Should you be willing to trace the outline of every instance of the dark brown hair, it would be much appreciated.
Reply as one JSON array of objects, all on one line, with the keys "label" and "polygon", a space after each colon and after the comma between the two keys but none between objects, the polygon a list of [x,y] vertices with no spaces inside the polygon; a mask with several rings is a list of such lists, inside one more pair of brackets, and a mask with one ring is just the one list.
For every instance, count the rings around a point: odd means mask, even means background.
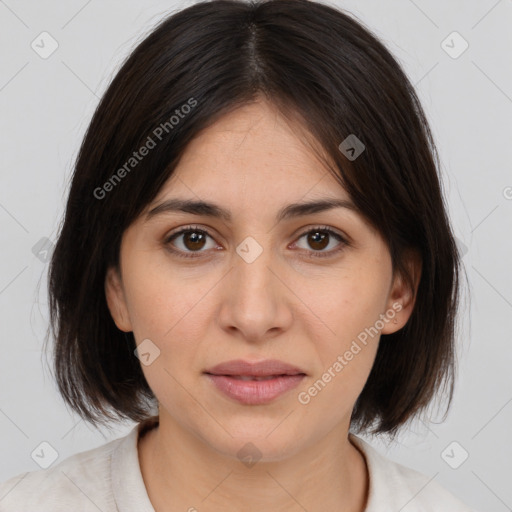
[{"label": "dark brown hair", "polygon": [[[134,354],[134,337],[117,329],[107,307],[104,284],[107,267],[117,265],[122,234],[155,197],[176,166],[188,143],[202,130],[227,113],[263,95],[289,119],[298,119],[315,147],[325,154],[328,167],[369,223],[385,238],[394,269],[413,285],[404,260],[410,248],[421,254],[422,270],[414,309],[406,325],[395,333],[381,337],[375,363],[354,408],[351,426],[359,431],[392,434],[426,407],[444,385],[448,385],[449,407],[453,396],[455,320],[458,303],[459,258],[442,197],[438,155],[422,107],[408,78],[387,49],[363,24],[341,10],[310,0],[280,0],[260,1],[214,0],[195,4],[163,19],[131,53],[113,79],[97,107],[77,156],[64,218],[49,269],[50,326],[55,340],[54,365],[59,389],[67,404],[93,425],[122,419],[145,420],[156,401]],[[366,147],[356,159],[350,158],[338,146],[349,136],[356,136]],[[130,160],[150,139],[156,143],[143,159]]]}]

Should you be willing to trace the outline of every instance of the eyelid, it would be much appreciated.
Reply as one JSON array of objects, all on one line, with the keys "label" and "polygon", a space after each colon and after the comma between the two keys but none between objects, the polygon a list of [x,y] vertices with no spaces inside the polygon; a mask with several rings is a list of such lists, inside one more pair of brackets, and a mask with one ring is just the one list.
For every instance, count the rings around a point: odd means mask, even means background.
[{"label": "eyelid", "polygon": [[178,228],[170,233],[164,237],[164,243],[166,244],[176,237],[182,234],[189,232],[200,232],[205,234],[214,240],[215,238],[210,231],[211,228],[201,227],[203,226],[192,224],[194,225],[188,225]]},{"label": "eyelid", "polygon": [[[309,253],[309,258],[327,258],[336,256],[347,247],[352,245],[350,238],[330,226],[324,225],[313,225],[306,228],[302,228],[300,232],[295,237],[295,241],[291,243],[295,245],[301,238],[310,233],[316,231],[327,232],[330,236],[334,236],[339,242],[339,247],[326,251],[319,251],[300,249]],[[170,248],[170,241],[185,233],[197,231],[203,233],[214,240],[216,240],[210,232],[209,228],[205,228],[198,225],[187,225],[181,227],[164,237],[164,245],[174,254],[178,256],[191,259],[200,257],[202,254],[210,251],[191,251],[185,252],[181,250]]]},{"label": "eyelid", "polygon": [[203,233],[209,237],[214,241],[214,238],[208,229],[203,228],[197,225],[186,225],[188,226],[183,226],[165,236],[163,242],[167,249],[176,256],[190,259],[200,257],[204,253],[208,251],[195,251],[185,252],[181,250],[172,248],[171,243],[174,239],[185,233],[190,232],[198,232]]},{"label": "eyelid", "polygon": [[338,256],[347,247],[352,245],[349,239],[349,237],[341,233],[337,230],[327,225],[312,225],[312,226],[302,229],[296,238],[297,241],[293,242],[293,246],[303,237],[309,233],[317,231],[329,233],[329,236],[334,237],[339,240],[339,245],[334,249],[327,251],[322,251],[306,250],[309,254],[308,258],[329,258]]}]

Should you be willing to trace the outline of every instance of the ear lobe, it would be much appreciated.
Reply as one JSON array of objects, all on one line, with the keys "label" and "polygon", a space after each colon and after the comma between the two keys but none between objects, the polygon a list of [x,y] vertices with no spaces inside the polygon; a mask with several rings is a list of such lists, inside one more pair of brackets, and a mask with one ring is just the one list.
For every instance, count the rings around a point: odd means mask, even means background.
[{"label": "ear lobe", "polygon": [[406,264],[412,282],[410,286],[405,277],[400,274],[396,273],[389,295],[386,312],[384,313],[389,320],[382,329],[381,334],[390,334],[395,332],[402,328],[408,321],[413,311],[416,300],[417,293],[422,271],[422,261],[419,251],[407,251]]},{"label": "ear lobe", "polygon": [[117,327],[121,330],[126,332],[130,332],[133,330],[131,324],[126,303],[124,292],[118,270],[112,266],[107,269],[105,280],[105,292],[107,304],[112,317]]}]

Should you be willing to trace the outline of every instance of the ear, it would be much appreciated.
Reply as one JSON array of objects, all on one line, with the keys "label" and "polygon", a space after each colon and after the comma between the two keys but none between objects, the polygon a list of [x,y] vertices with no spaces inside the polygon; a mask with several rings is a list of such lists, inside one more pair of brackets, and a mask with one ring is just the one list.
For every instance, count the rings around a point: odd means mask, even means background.
[{"label": "ear", "polygon": [[395,332],[402,328],[408,321],[414,308],[418,288],[422,271],[422,261],[420,252],[410,250],[406,252],[405,263],[411,277],[413,288],[408,284],[403,275],[397,272],[394,276],[384,314],[388,319],[380,334],[390,334]]},{"label": "ear", "polygon": [[129,315],[121,278],[118,269],[114,267],[109,267],[107,271],[105,279],[105,293],[108,306],[112,317],[117,327],[121,330],[127,332],[133,331]]}]

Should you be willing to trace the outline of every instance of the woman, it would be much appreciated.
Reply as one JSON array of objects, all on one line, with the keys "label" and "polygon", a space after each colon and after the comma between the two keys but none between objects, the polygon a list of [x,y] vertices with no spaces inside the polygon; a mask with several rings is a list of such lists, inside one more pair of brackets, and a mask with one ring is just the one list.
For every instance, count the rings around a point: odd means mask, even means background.
[{"label": "woman", "polygon": [[50,322],[55,342],[55,377],[65,401],[93,426],[124,418],[138,422],[129,435],[77,455],[47,469],[14,477],[0,487],[2,512],[83,510],[128,511],[334,510],[341,511],[469,511],[469,507],[428,477],[385,458],[356,433],[396,435],[410,420],[418,416],[444,387],[453,393],[455,319],[458,305],[459,260],[441,193],[437,153],[422,109],[409,80],[389,52],[368,30],[338,9],[305,0],[274,0],[256,3],[217,0],[195,4],[163,20],[126,60],[99,104],[78,154],[61,232],[50,264]]}]

